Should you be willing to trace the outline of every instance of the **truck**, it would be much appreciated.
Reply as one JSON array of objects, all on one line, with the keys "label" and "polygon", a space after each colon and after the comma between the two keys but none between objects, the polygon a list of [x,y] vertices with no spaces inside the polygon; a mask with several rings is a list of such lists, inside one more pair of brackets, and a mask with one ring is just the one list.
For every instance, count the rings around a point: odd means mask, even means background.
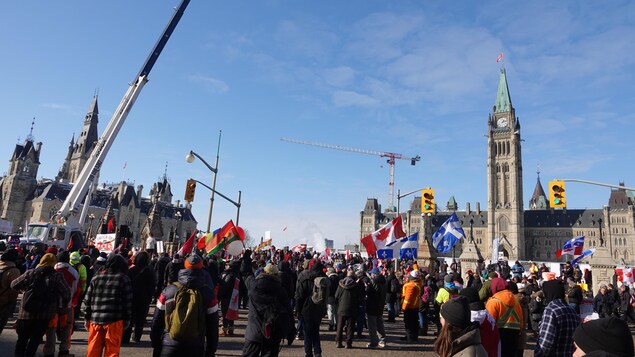
[{"label": "truck", "polygon": [[[43,244],[50,246],[55,246],[73,251],[80,249],[85,245],[81,222],[84,222],[91,199],[92,186],[106,156],[142,89],[148,81],[148,76],[191,0],[182,0],[180,4],[175,10],[169,22],[153,48],[138,74],[130,84],[126,92],[104,131],[90,155],[79,176],[59,210],[52,218],[50,222],[44,222],[30,223],[27,228],[25,237],[21,238],[20,242],[30,245]],[[80,212],[80,206],[83,200],[85,202]]]}]

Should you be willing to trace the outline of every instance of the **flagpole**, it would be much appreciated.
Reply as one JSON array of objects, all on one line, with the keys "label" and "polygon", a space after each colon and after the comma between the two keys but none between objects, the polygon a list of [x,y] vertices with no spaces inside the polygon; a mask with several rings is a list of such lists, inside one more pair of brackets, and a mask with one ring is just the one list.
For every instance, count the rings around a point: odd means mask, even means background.
[{"label": "flagpole", "polygon": [[207,231],[210,232],[211,226],[212,215],[216,185],[217,175],[218,172],[219,156],[222,131],[223,130],[219,130],[219,136],[217,150],[216,161],[215,163],[212,187],[212,192],[210,200],[210,206],[208,216]]}]

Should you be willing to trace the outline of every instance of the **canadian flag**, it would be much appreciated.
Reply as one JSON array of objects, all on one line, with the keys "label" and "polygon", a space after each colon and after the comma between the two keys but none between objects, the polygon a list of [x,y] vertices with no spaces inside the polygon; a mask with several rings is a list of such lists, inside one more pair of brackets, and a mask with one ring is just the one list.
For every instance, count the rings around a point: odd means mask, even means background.
[{"label": "canadian flag", "polygon": [[346,259],[348,262],[351,258],[350,250],[348,248],[346,251]]},{"label": "canadian flag", "polygon": [[635,282],[635,268],[630,268],[622,267],[620,268],[616,268],[616,270],[617,280],[622,282],[626,284]]},{"label": "canadian flag", "polygon": [[406,237],[406,233],[403,231],[401,214],[400,215],[375,232],[361,239],[361,242],[365,247],[369,256],[377,253],[377,250],[384,248],[388,244],[397,240],[398,239]]},{"label": "canadian flag", "polygon": [[499,62],[503,59],[503,52],[501,52],[497,58],[496,62],[498,63]]}]

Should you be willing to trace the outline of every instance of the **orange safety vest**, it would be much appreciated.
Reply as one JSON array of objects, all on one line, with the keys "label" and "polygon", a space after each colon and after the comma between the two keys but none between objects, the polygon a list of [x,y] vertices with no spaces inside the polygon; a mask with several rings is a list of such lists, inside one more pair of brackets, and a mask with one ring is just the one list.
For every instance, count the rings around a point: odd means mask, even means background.
[{"label": "orange safety vest", "polygon": [[416,281],[409,281],[403,285],[402,292],[403,301],[402,306],[402,310],[409,309],[418,309],[420,301],[421,293],[421,288]]},{"label": "orange safety vest", "polygon": [[498,328],[515,329],[520,331],[522,324],[522,309],[520,305],[516,299],[513,306],[508,305],[500,299],[493,296],[491,299],[500,303],[505,309],[499,317],[497,318],[496,323]]}]

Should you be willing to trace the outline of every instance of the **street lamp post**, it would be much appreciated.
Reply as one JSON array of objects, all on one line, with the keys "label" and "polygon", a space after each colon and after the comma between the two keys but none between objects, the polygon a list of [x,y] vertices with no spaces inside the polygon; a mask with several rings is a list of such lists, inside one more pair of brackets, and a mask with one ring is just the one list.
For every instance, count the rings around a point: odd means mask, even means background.
[{"label": "street lamp post", "polygon": [[88,217],[89,219],[89,227],[88,234],[86,238],[86,242],[87,244],[89,240],[92,235],[93,228],[92,223],[93,225],[93,220],[95,219],[95,215],[92,213],[90,213]]},{"label": "street lamp post", "polygon": [[174,254],[177,250],[177,248],[179,244],[179,229],[180,223],[182,216],[179,210],[174,215],[175,221],[176,219],[176,224],[174,230],[174,232],[172,238],[172,254]]},{"label": "street lamp post", "polygon": [[211,167],[201,156],[191,150],[185,158],[186,162],[190,163],[194,162],[196,158],[199,158],[208,169],[213,172],[212,193],[211,193],[209,213],[208,212],[207,232],[211,232],[211,223],[213,208],[215,191],[219,160],[219,156],[220,146],[222,131],[219,131],[219,136],[216,159],[215,167]]}]

